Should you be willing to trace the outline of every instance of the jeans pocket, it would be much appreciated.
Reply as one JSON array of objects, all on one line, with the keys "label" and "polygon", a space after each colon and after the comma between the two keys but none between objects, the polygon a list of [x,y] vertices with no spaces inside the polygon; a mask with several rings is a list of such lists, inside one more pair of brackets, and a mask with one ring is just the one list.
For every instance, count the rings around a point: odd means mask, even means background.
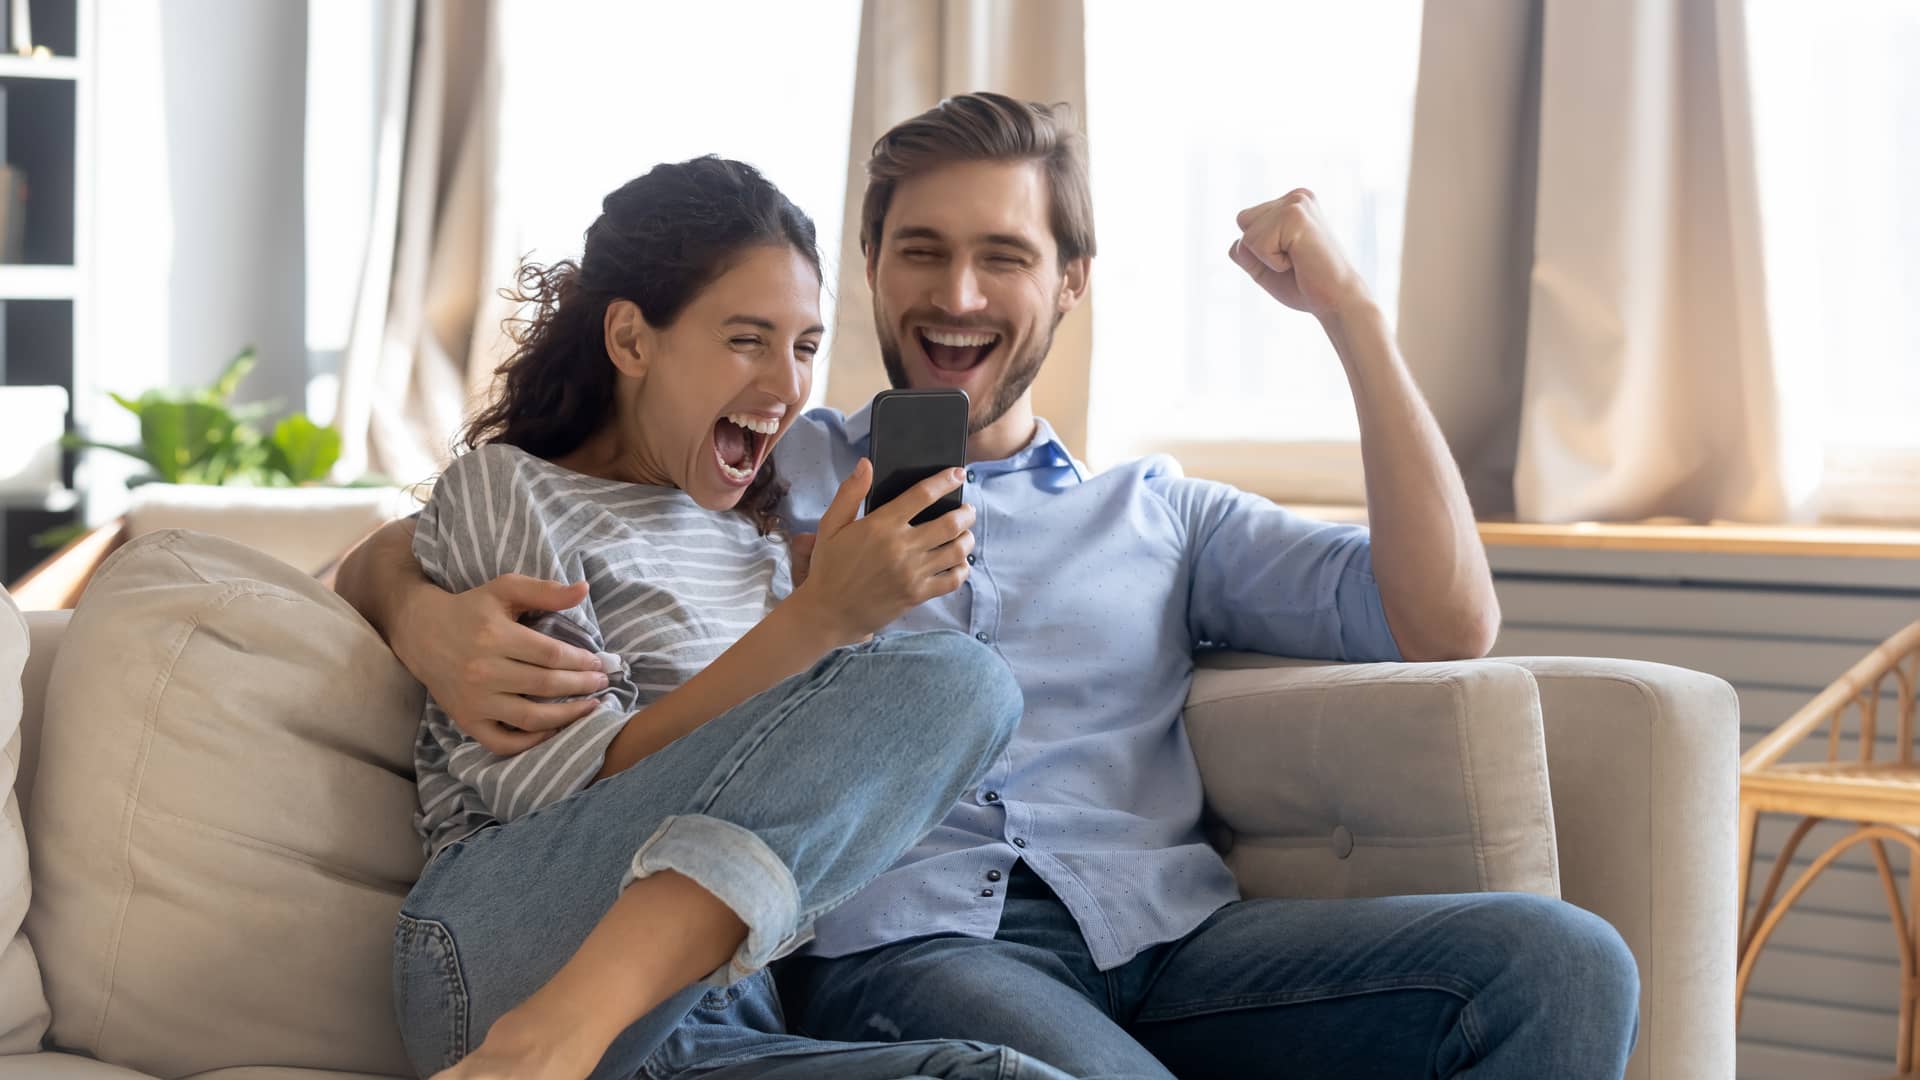
[{"label": "jeans pocket", "polygon": [[396,1014],[407,1054],[419,1075],[426,1076],[452,1065],[465,1056],[469,1048],[470,1001],[452,933],[443,922],[399,913],[394,936],[394,993]]}]

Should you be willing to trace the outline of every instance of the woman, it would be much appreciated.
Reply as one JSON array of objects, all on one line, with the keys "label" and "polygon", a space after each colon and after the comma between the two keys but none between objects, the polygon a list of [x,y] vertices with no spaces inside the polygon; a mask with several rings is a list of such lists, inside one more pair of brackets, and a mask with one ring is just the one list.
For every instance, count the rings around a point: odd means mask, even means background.
[{"label": "woman", "polygon": [[602,655],[607,674],[596,712],[512,757],[497,757],[463,735],[429,702],[416,749],[421,829],[430,858],[396,925],[396,1000],[405,1043],[417,1068],[449,1077],[578,1078],[591,1076],[866,1077],[1056,1074],[1001,1049],[964,1044],[823,1045],[783,1034],[765,964],[806,942],[812,920],[876,876],[935,824],[1002,750],[1022,707],[1012,676],[988,650],[958,633],[871,637],[907,609],[966,580],[971,508],[913,527],[908,519],[961,482],[947,473],[857,521],[871,468],[863,461],[823,518],[808,575],[795,588],[769,453],[806,400],[820,337],[820,263],[811,222],[750,166],[706,158],[657,168],[608,195],[578,261],[522,269],[521,299],[534,305],[499,376],[498,397],[468,425],[465,453],[450,466],[416,525],[414,553],[440,585],[461,591],[508,572],[588,583],[584,602],[536,622],[540,630]]}]

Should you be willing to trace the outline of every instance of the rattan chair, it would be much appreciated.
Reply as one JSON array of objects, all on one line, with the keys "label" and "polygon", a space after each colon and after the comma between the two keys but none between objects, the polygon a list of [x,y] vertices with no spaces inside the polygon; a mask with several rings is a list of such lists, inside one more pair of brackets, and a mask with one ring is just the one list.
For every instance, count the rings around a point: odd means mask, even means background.
[{"label": "rattan chair", "polygon": [[[1920,1044],[1915,1012],[1920,1006],[1920,883],[1920,764],[1914,761],[1916,686],[1920,681],[1920,621],[1895,634],[1744,755],[1741,764],[1739,857],[1740,921],[1738,936],[1737,1010],[1743,1001],[1757,958],[1786,912],[1839,856],[1859,845],[1867,845],[1885,889],[1902,973],[1896,1062],[1902,1074],[1912,1071]],[[1787,838],[1750,918],[1747,905],[1759,814],[1784,813],[1802,817]],[[1829,819],[1851,822],[1855,827],[1817,856],[1775,903],[1775,896],[1798,846],[1816,824]],[[1892,681],[1897,739],[1889,760],[1876,760],[1877,734],[1884,729],[1880,709]],[[1825,761],[1782,763],[1782,756],[1824,726],[1828,730]],[[1906,847],[1910,856],[1905,902],[1886,850],[1888,841]],[[1839,748],[1846,715],[1858,711],[1858,759],[1842,760]]]}]

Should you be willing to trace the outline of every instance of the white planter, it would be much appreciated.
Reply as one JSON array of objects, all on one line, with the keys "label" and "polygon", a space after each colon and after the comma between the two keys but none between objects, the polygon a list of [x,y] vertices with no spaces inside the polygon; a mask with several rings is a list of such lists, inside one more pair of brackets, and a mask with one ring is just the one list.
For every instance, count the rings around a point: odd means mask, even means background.
[{"label": "white planter", "polygon": [[224,537],[257,549],[311,574],[319,571],[370,532],[389,521],[415,511],[421,505],[408,489],[320,487],[278,488],[151,483],[132,489],[126,515],[130,537],[169,528],[184,528]]}]

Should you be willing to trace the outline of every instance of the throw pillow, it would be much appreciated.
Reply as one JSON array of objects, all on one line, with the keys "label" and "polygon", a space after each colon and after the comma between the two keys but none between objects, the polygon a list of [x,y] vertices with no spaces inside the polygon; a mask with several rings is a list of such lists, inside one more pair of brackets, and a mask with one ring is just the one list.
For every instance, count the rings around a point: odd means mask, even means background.
[{"label": "throw pillow", "polygon": [[31,814],[35,888],[28,923],[46,978],[54,1044],[153,1074],[175,1076],[240,1065],[275,1065],[393,1074],[411,1073],[392,1014],[390,954],[394,916],[422,861],[412,824],[411,750],[422,705],[421,691],[370,627],[346,604],[299,570],[231,541],[172,529],[132,540],[103,566],[78,604],[52,669]]}]

